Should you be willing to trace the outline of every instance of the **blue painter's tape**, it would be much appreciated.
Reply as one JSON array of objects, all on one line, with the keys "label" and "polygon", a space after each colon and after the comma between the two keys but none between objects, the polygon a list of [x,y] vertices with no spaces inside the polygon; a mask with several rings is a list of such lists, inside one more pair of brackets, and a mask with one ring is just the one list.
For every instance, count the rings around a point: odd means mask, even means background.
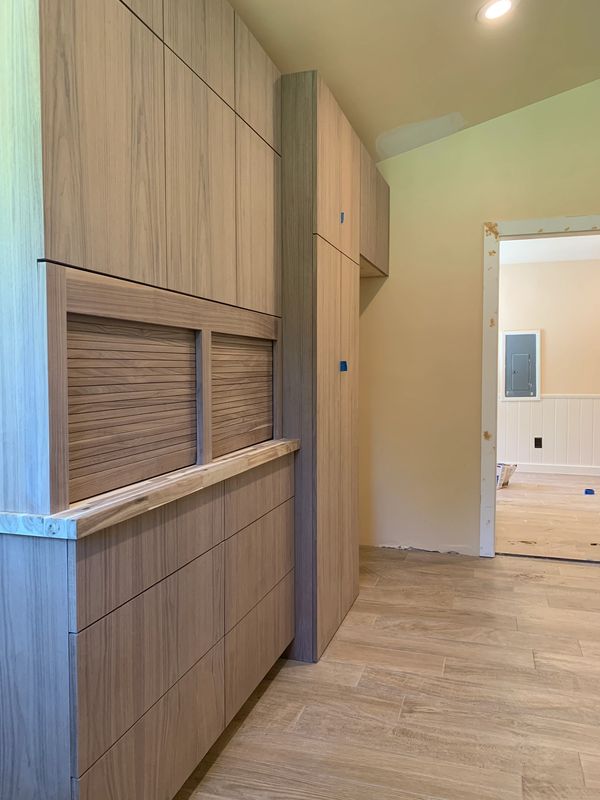
[{"label": "blue painter's tape", "polygon": [[343,372],[347,372],[348,370],[348,365],[347,361],[343,360],[341,361],[340,362],[340,371]]}]

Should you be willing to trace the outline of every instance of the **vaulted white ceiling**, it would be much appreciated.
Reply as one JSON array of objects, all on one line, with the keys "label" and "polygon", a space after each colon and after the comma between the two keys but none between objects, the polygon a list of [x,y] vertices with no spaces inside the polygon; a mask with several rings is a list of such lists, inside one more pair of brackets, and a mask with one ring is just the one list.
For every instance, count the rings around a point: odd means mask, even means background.
[{"label": "vaulted white ceiling", "polygon": [[469,127],[600,77],[600,0],[521,0],[514,11],[498,25],[482,25],[475,17],[484,0],[232,0],[233,4],[284,73],[318,67],[368,147],[374,152],[377,136],[408,124],[416,127],[401,130],[388,144],[399,151],[447,134],[463,124]]}]

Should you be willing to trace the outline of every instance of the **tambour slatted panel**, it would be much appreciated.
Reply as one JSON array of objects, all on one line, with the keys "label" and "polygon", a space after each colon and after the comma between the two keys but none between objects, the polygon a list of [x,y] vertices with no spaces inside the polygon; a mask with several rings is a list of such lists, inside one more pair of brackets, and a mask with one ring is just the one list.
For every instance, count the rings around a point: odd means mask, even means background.
[{"label": "tambour slatted panel", "polygon": [[212,434],[213,458],[273,438],[273,346],[270,340],[236,336],[224,334],[213,334],[211,354],[212,366]]},{"label": "tambour slatted panel", "polygon": [[196,419],[196,356],[195,333],[191,330],[69,314],[67,327],[69,448],[69,498],[72,502],[196,463],[197,424]]}]

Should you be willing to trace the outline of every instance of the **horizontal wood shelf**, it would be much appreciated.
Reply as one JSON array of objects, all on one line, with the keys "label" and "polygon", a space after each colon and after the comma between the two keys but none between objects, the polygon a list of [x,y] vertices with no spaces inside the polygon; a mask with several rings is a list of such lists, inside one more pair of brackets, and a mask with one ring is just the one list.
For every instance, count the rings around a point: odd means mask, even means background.
[{"label": "horizontal wood shelf", "polygon": [[169,503],[294,452],[300,448],[300,442],[296,439],[279,439],[261,443],[216,460],[206,465],[196,465],[153,478],[76,503],[65,511],[51,515],[0,513],[0,533],[64,539],[79,539],[110,526]]}]

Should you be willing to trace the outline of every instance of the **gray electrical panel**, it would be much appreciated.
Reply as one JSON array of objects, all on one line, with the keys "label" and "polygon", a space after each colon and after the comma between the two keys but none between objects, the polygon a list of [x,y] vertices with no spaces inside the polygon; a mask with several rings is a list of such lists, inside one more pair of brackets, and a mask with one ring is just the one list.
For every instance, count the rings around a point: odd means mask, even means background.
[{"label": "gray electrical panel", "polygon": [[537,337],[535,333],[506,333],[505,338],[505,397],[524,398],[537,396]]}]

